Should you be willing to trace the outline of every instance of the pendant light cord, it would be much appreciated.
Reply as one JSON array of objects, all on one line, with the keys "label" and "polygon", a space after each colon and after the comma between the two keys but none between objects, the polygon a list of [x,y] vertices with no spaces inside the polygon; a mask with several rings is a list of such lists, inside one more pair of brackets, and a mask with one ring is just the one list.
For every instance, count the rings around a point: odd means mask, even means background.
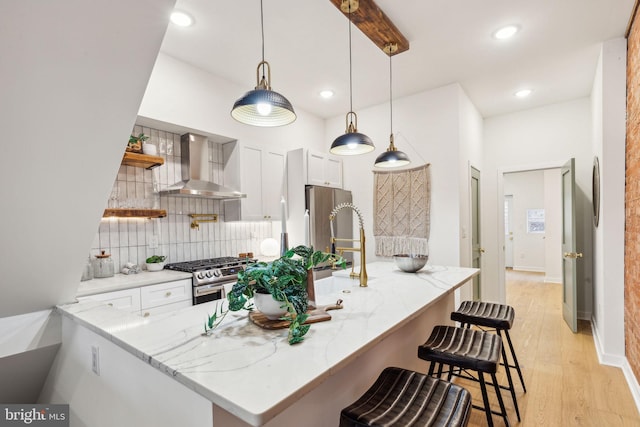
[{"label": "pendant light cord", "polygon": [[389,87],[390,99],[390,121],[391,135],[393,135],[393,105],[392,84],[392,55],[390,50],[389,55],[389,71],[390,83]]},{"label": "pendant light cord", "polygon": [[[264,38],[264,29],[263,8],[263,0],[260,0],[260,8],[261,30],[261,37],[262,43],[261,47],[262,55],[262,60],[264,63],[265,59],[265,50],[264,45],[265,47]],[[263,81],[265,78],[265,64],[262,64],[262,75]]]},{"label": "pendant light cord", "polygon": [[349,38],[349,74],[350,96],[350,112],[353,112],[352,99],[352,62],[351,29],[351,24],[352,26],[351,17],[351,3],[350,1],[348,2],[349,8],[348,30]]}]

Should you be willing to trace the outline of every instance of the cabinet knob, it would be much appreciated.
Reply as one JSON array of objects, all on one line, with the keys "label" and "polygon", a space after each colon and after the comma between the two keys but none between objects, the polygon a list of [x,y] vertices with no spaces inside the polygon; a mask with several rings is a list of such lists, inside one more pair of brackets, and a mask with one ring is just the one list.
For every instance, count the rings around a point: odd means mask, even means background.
[{"label": "cabinet knob", "polygon": [[150,315],[150,313],[149,312],[145,312],[143,315],[143,317],[149,317]]},{"label": "cabinet knob", "polygon": [[165,294],[165,297],[170,297],[172,295],[171,291],[167,291]]},{"label": "cabinet knob", "polygon": [[108,303],[107,305],[111,307],[113,307],[113,303]]}]

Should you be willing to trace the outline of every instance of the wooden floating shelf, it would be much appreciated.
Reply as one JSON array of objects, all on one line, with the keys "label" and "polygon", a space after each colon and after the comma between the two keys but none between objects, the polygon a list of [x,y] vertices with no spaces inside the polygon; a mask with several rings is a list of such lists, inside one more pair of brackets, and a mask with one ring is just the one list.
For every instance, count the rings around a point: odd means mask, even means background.
[{"label": "wooden floating shelf", "polygon": [[105,218],[109,217],[130,218],[162,218],[167,216],[166,210],[162,209],[156,209],[114,208],[105,209],[103,216]]},{"label": "wooden floating shelf", "polygon": [[121,163],[124,165],[148,169],[152,169],[156,167],[160,166],[164,164],[164,158],[159,156],[154,156],[143,154],[131,152],[125,152],[124,156]]}]

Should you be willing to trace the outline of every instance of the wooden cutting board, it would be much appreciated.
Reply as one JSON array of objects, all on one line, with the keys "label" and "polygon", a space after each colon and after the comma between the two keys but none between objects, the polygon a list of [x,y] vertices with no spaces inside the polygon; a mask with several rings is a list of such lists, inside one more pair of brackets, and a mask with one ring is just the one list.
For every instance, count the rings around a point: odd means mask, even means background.
[{"label": "wooden cutting board", "polygon": [[[331,315],[327,312],[330,310],[342,309],[343,307],[341,298],[335,303],[337,304],[316,307],[312,307],[307,310],[308,317],[304,323],[307,324],[331,320]],[[289,321],[280,319],[272,320],[268,319],[264,314],[259,311],[255,310],[249,313],[249,319],[255,324],[265,329],[281,329],[288,328],[290,323]]]}]

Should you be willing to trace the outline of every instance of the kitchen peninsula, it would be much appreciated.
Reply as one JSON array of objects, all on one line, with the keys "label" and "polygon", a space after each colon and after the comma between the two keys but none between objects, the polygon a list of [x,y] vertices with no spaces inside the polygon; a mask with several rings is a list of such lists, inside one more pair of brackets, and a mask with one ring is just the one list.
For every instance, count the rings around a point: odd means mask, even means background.
[{"label": "kitchen peninsula", "polygon": [[[384,367],[393,365],[424,371],[426,363],[417,359],[417,345],[423,343],[434,324],[449,323],[449,313],[454,307],[453,291],[480,272],[476,269],[452,267],[428,266],[416,274],[401,272],[390,261],[367,264],[369,287],[359,287],[357,280],[348,279],[348,271],[337,271],[333,277],[315,281],[318,305],[332,304],[342,298],[344,309],[331,311],[332,320],[313,324],[303,343],[291,346],[286,341],[287,330],[264,330],[251,323],[246,312],[230,312],[212,336],[202,336],[204,320],[215,311],[215,301],[146,319],[120,311],[93,300],[58,307],[63,319],[63,347],[44,389],[45,397],[70,404],[72,425],[135,425],[153,419],[154,425],[174,425],[178,416],[181,425],[200,426],[336,426],[338,422],[340,409],[355,400],[375,379]],[[119,360],[114,370],[102,369],[99,379],[90,369],[92,346]],[[134,402],[120,396],[132,387],[139,390]],[[89,393],[107,398],[103,405],[90,402]],[[71,372],[80,379],[70,384],[68,379]],[[102,356],[98,370],[110,362]]]}]

